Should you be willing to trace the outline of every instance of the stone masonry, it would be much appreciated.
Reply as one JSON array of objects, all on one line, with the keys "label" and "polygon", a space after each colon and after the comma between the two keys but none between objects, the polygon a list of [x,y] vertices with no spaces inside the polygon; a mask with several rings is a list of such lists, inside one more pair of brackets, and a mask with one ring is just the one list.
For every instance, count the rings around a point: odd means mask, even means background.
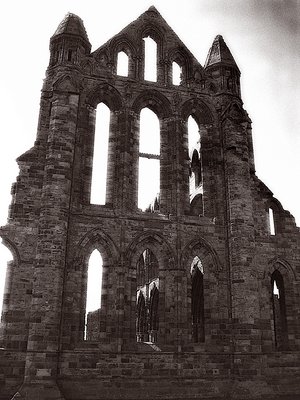
[{"label": "stone masonry", "polygon": [[[300,400],[300,234],[293,218],[255,174],[251,123],[240,96],[240,71],[222,36],[216,36],[203,68],[153,6],[93,53],[81,18],[69,13],[50,39],[50,60],[42,90],[37,136],[34,146],[17,159],[21,171],[13,187],[8,222],[0,231],[4,243],[13,253],[13,261],[8,263],[1,325],[0,374],[0,399],[54,400],[225,399],[248,400]],[[147,107],[157,115],[160,125],[160,154],[155,156],[160,165],[160,192],[153,207],[143,211],[138,208],[139,125],[140,111]],[[105,205],[90,204],[96,109],[101,102],[110,109],[110,124]],[[89,314],[85,325],[88,260],[94,249],[99,250],[103,261],[102,300],[100,309]],[[143,40],[148,36],[157,43],[157,78],[155,82],[144,80],[145,53]],[[188,150],[188,119],[192,115],[199,128],[199,140],[191,155]],[[120,51],[128,56],[128,76],[117,75],[117,61]],[[181,68],[181,83],[173,85],[172,70],[173,61]]]}]

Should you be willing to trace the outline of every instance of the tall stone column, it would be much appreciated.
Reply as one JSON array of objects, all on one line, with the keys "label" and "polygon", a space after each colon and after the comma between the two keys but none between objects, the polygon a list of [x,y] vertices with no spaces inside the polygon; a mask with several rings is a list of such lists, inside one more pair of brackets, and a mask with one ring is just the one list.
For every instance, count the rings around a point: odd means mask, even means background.
[{"label": "tall stone column", "polygon": [[19,392],[20,398],[30,398],[64,399],[54,381],[57,375],[60,344],[60,335],[62,299],[64,284],[65,261],[67,244],[67,236],[72,179],[72,171],[79,95],[66,93],[55,93],[52,105],[46,155],[40,214],[38,225],[38,234],[31,309],[27,355],[25,369],[25,381]]},{"label": "tall stone column", "polygon": [[125,211],[136,209],[137,205],[138,181],[138,166],[139,120],[138,116],[133,112],[126,110],[111,112],[110,135],[108,157],[107,195],[107,202],[112,203],[114,208]]},{"label": "tall stone column", "polygon": [[256,352],[260,350],[259,319],[258,286],[254,262],[254,253],[255,249],[254,234],[253,208],[251,192],[251,182],[247,131],[249,123],[241,111],[233,108],[230,115],[223,123],[225,162],[226,195],[227,201],[227,224],[229,264],[229,276],[231,288],[231,298],[233,329],[233,338],[235,350],[239,352]]},{"label": "tall stone column", "polygon": [[186,125],[178,115],[170,118],[166,118],[161,121],[162,158],[161,159],[161,201],[160,209],[164,214],[183,215],[189,211],[189,188],[188,184],[189,180],[188,169],[187,138],[187,134]]}]

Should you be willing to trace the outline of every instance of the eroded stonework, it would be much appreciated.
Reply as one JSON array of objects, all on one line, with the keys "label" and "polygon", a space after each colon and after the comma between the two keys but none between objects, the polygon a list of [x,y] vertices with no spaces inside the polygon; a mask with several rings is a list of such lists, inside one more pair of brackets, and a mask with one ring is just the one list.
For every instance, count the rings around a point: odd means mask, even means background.
[{"label": "eroded stonework", "polygon": [[[240,72],[223,38],[216,36],[203,68],[155,9],[151,8],[93,53],[81,18],[69,13],[50,40],[50,61],[42,92],[37,137],[33,148],[18,158],[20,173],[13,187],[8,224],[1,228],[1,236],[15,258],[8,266],[1,327],[0,372],[0,399],[59,399],[63,400],[112,399],[249,399],[295,400],[300,398],[300,238],[294,219],[255,174],[251,128],[251,123],[240,98]],[[160,162],[160,193],[146,213],[138,208],[138,171],[139,153],[139,114],[145,106],[156,114],[160,123],[160,155],[145,155]],[[90,203],[96,107],[101,101],[111,109],[105,206]],[[88,315],[85,339],[85,323],[88,259],[95,248],[100,251],[103,261],[102,301],[100,309]],[[144,38],[149,36],[157,43],[157,79],[154,83],[144,79]],[[192,153],[188,151],[188,117],[193,116],[198,125],[200,138]],[[128,55],[128,77],[117,75],[117,60],[120,51]],[[174,86],[172,79],[172,62],[181,66],[181,83]],[[270,231],[269,209],[273,211],[275,232]]]}]

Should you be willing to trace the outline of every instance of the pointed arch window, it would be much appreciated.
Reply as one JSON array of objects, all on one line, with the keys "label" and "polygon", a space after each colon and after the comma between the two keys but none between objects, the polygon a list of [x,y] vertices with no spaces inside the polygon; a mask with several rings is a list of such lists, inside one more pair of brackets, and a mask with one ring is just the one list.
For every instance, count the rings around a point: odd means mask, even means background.
[{"label": "pointed arch window", "polygon": [[74,61],[75,57],[75,51],[71,49],[69,49],[67,53],[67,61],[72,62]]},{"label": "pointed arch window", "polygon": [[192,284],[192,297],[191,302],[192,324],[192,337],[194,342],[205,342],[204,319],[204,290],[203,279],[204,273],[203,266],[199,257],[195,256],[192,262],[190,271]]},{"label": "pointed arch window", "polygon": [[139,259],[137,266],[137,302],[136,325],[136,338],[138,342],[142,341],[147,342],[157,342],[159,323],[159,269],[158,262],[153,252],[149,249],[145,249]]},{"label": "pointed arch window", "polygon": [[284,286],[284,281],[281,273],[276,269],[271,276],[272,297],[273,315],[273,320],[275,339],[275,344],[276,348],[281,349],[287,349],[288,345],[287,319],[286,314],[285,293]]},{"label": "pointed arch window", "polygon": [[140,114],[140,128],[139,151],[139,166],[138,189],[138,207],[144,211],[154,212],[159,210],[160,176],[160,126],[159,121],[155,113],[147,108],[143,108]]},{"label": "pointed arch window", "polygon": [[147,314],[145,297],[142,291],[139,291],[137,301],[137,313],[136,328],[137,342],[141,342],[148,341],[147,318]]},{"label": "pointed arch window", "polygon": [[198,125],[192,115],[188,119],[188,143],[190,163],[190,168],[189,172],[190,180],[189,178],[190,196],[193,197],[199,193],[203,193],[202,182],[202,175],[200,149],[200,136],[199,129]]},{"label": "pointed arch window", "polygon": [[90,200],[92,204],[105,205],[106,190],[107,172],[108,148],[109,133],[110,117],[110,110],[104,103],[100,103],[97,107],[96,111],[95,130],[94,142],[93,157],[92,175],[91,194],[91,200]]},{"label": "pointed arch window", "polygon": [[173,85],[180,85],[182,80],[182,69],[180,65],[174,61],[172,64],[172,81]]},{"label": "pointed arch window", "polygon": [[126,77],[128,76],[129,66],[129,58],[127,54],[123,51],[121,51],[118,53],[117,60],[117,75]]},{"label": "pointed arch window", "polygon": [[88,262],[87,279],[86,301],[85,322],[85,326],[84,339],[88,340],[92,339],[97,328],[98,317],[97,312],[101,307],[101,301],[103,266],[103,261],[101,255],[99,251],[95,249],[91,254]]},{"label": "pointed arch window", "polygon": [[144,61],[144,79],[150,81],[156,82],[157,80],[157,43],[150,37],[146,37],[142,40],[144,40],[144,56],[145,54]]},{"label": "pointed arch window", "polygon": [[150,293],[149,308],[149,338],[150,342],[157,342],[157,336],[159,325],[158,311],[159,295],[159,291],[157,288],[155,283],[154,283]]},{"label": "pointed arch window", "polygon": [[269,222],[269,229],[270,233],[272,236],[276,234],[275,226],[274,213],[273,209],[271,208],[270,207],[268,212]]}]

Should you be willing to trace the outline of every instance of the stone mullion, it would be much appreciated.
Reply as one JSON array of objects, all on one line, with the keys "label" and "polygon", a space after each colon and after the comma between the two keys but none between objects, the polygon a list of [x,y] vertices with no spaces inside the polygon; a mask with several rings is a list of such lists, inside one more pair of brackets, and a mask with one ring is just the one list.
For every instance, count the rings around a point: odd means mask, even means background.
[{"label": "stone mullion", "polygon": [[110,160],[114,159],[114,163],[110,168],[114,171],[114,176],[108,177],[109,181],[113,187],[114,195],[113,203],[115,208],[126,210],[137,208],[137,193],[138,175],[137,171],[138,165],[138,129],[137,116],[133,113],[126,110],[114,112],[114,119],[112,120],[111,131],[111,138],[112,138],[109,150],[109,154],[112,157],[109,159],[108,170],[110,167]]},{"label": "stone mullion", "polygon": [[[32,300],[28,346],[29,358],[26,362],[26,368],[25,375],[28,380],[37,379],[53,379],[57,372],[57,357],[59,346],[63,285],[66,251],[66,242],[68,223],[68,213],[70,201],[73,159],[74,155],[76,125],[77,121],[78,95],[59,94],[53,102],[51,114],[45,168],[44,182],[42,191],[41,210],[39,224],[39,231],[37,243],[37,251]],[[43,367],[39,368],[40,362]]]},{"label": "stone mullion", "polygon": [[139,157],[139,115],[131,111],[126,111],[126,117],[123,126],[123,132],[122,136],[124,139],[124,146],[122,152],[123,166],[123,184],[122,188],[123,204],[123,208],[126,210],[136,210],[138,206],[138,179]]},{"label": "stone mullion", "polygon": [[119,208],[120,197],[121,193],[119,192],[120,182],[120,174],[121,168],[120,163],[118,159],[120,153],[117,151],[119,136],[118,138],[119,130],[119,120],[118,113],[112,111],[110,112],[109,135],[108,147],[107,164],[106,191],[106,204],[111,205],[115,208]]},{"label": "stone mullion", "polygon": [[202,180],[203,188],[203,212],[204,216],[217,219],[218,224],[223,218],[223,211],[222,211],[224,200],[224,193],[222,187],[224,177],[221,167],[220,169],[221,161],[221,153],[219,145],[219,139],[215,141],[213,140],[217,135],[215,128],[211,125],[203,125],[200,126],[201,149],[200,147],[201,157]]},{"label": "stone mullion", "polygon": [[178,116],[164,120],[165,132],[162,132],[162,138],[167,137],[167,141],[165,144],[165,156],[162,158],[163,168],[162,174],[164,186],[161,188],[165,190],[165,202],[163,212],[179,215],[183,215],[189,212],[189,172],[187,148],[187,130],[186,123],[180,118]]}]

